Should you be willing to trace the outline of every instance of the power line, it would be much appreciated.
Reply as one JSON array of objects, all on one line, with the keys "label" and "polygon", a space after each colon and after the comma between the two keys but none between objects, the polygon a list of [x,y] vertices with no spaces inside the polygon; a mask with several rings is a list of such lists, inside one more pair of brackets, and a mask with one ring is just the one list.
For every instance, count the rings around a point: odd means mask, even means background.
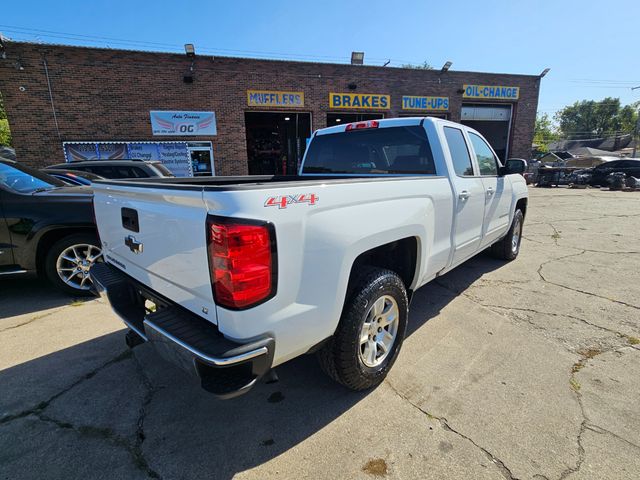
[{"label": "power line", "polygon": [[[180,52],[184,46],[170,43],[126,39],[114,37],[70,33],[0,24],[0,28],[3,28],[5,32],[27,35],[40,36],[52,38],[60,38],[70,40],[83,40],[87,42],[103,44],[113,44],[132,47],[145,48],[162,48],[169,49]],[[282,57],[299,58],[304,58],[316,60],[322,59],[326,60],[338,60],[346,62],[350,61],[350,56],[337,56],[310,54],[296,54],[281,52],[273,52],[253,50],[228,49],[203,46],[199,46],[197,50],[212,53],[246,55],[252,56],[257,55],[282,58]],[[398,59],[393,59],[392,62],[397,64],[418,63],[413,61]],[[369,57],[372,61],[388,61],[387,57],[383,58]]]}]

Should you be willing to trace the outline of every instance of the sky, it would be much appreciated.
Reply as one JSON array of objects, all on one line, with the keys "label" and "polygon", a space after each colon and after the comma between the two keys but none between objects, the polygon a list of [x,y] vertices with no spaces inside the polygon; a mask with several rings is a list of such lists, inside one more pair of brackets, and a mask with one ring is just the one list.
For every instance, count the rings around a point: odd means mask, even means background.
[{"label": "sky", "polygon": [[452,70],[534,74],[550,69],[541,86],[539,112],[550,114],[575,101],[619,97],[624,105],[640,100],[640,88],[632,92],[631,87],[640,85],[640,59],[638,55],[638,23],[640,19],[640,0],[569,0],[511,1],[351,0],[310,2],[302,0],[164,1],[98,1],[4,0],[0,14],[0,33],[15,40],[162,51],[182,51],[185,43],[195,43],[196,53],[348,63],[351,51],[365,51],[365,64],[380,65],[391,59],[391,65],[428,63],[439,69],[448,59],[453,62]]}]

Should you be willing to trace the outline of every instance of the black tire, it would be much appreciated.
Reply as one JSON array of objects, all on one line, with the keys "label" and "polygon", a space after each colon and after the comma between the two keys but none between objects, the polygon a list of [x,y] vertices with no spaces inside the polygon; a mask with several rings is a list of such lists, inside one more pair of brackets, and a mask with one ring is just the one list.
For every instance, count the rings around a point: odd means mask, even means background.
[{"label": "black tire", "polygon": [[[350,288],[340,321],[334,335],[317,354],[322,370],[334,380],[352,390],[362,390],[372,388],[382,382],[394,363],[399,353],[406,333],[408,313],[408,300],[405,286],[401,278],[394,271],[370,267],[361,272]],[[361,356],[360,337],[367,315],[376,300],[380,299],[384,296],[391,297],[396,303],[399,312],[395,339],[383,361],[375,367],[366,366]]]},{"label": "black tire", "polygon": [[58,258],[65,250],[74,245],[85,244],[91,245],[100,250],[100,244],[96,235],[91,233],[76,233],[64,237],[57,241],[49,248],[44,261],[44,272],[47,278],[53,286],[65,293],[76,296],[88,296],[92,295],[91,290],[84,290],[65,283],[59,275],[57,269],[57,262]]},{"label": "black tire", "polygon": [[[524,215],[520,209],[516,209],[510,228],[506,235],[502,239],[491,246],[491,254],[496,258],[509,261],[513,260],[518,256],[522,237],[522,232],[524,219]],[[514,231],[519,223],[519,233],[516,246],[514,247],[513,243]]]}]

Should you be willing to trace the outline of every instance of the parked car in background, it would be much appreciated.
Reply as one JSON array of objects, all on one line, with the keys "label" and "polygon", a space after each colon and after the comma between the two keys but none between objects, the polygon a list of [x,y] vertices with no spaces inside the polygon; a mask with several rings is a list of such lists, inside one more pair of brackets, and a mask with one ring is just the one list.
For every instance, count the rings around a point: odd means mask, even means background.
[{"label": "parked car in background", "polygon": [[104,177],[88,172],[76,170],[54,169],[49,169],[43,172],[73,186],[89,186],[94,180],[104,179]]},{"label": "parked car in background", "polygon": [[53,177],[10,160],[0,160],[0,276],[36,273],[44,276],[55,286],[68,293],[78,295],[88,294],[92,284],[90,269],[102,256],[94,221],[92,205],[92,190],[87,187],[69,186]]},{"label": "parked car in background", "polygon": [[79,171],[92,173],[108,179],[135,178],[164,177],[175,177],[160,161],[128,160],[90,160],[84,161],[58,164],[45,167],[45,171],[61,169]]},{"label": "parked car in background", "polygon": [[610,174],[619,172],[623,173],[628,177],[633,177],[640,178],[640,159],[628,158],[603,163],[587,171],[583,171],[583,173],[590,173],[590,177],[589,184],[593,186],[608,186],[608,178]]}]

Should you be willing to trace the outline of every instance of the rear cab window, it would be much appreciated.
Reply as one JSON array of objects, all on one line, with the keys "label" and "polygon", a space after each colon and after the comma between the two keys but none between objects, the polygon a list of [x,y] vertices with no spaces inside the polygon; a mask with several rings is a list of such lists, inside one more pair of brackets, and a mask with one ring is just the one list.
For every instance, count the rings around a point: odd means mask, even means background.
[{"label": "rear cab window", "polygon": [[302,174],[383,174],[416,175],[437,175],[432,153],[424,128],[417,126],[409,126],[363,129],[330,134],[316,135],[311,142],[302,169]]}]

